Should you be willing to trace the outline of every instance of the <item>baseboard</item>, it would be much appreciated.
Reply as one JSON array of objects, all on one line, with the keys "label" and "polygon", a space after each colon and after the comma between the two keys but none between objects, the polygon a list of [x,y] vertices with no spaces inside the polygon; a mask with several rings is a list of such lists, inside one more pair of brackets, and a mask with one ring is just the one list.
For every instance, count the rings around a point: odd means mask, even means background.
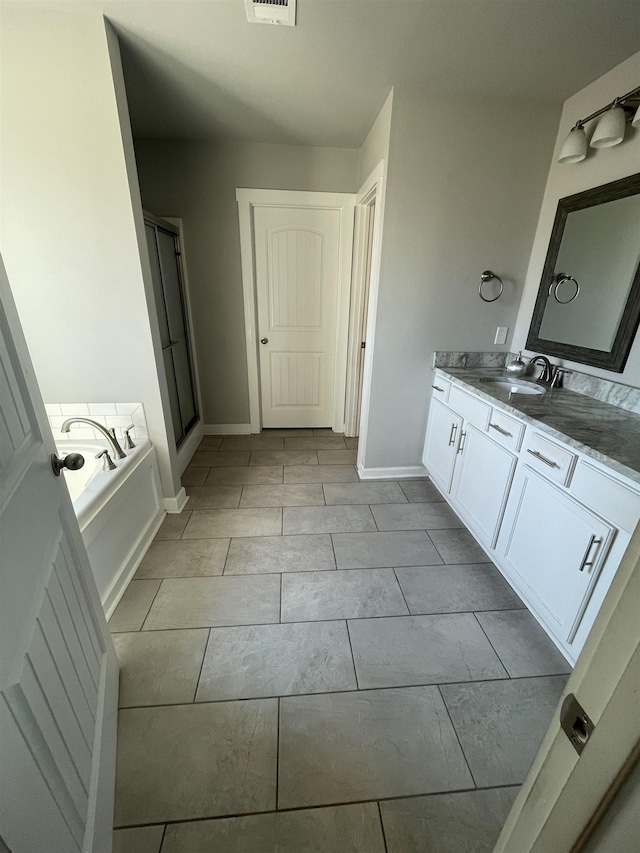
[{"label": "baseboard", "polygon": [[188,497],[183,486],[176,495],[175,497],[165,498],[163,500],[164,509],[168,513],[173,514],[180,513],[184,508],[188,500]]},{"label": "baseboard", "polygon": [[204,426],[202,421],[198,421],[191,430],[185,439],[177,454],[178,471],[181,477],[190,462],[200,443],[204,434]]},{"label": "baseboard", "polygon": [[250,434],[252,433],[251,424],[204,424],[204,435],[239,435]]},{"label": "baseboard", "polygon": [[358,465],[357,470],[361,480],[379,479],[383,480],[387,479],[392,480],[422,478],[429,476],[423,465],[411,466],[387,467],[368,468]]}]

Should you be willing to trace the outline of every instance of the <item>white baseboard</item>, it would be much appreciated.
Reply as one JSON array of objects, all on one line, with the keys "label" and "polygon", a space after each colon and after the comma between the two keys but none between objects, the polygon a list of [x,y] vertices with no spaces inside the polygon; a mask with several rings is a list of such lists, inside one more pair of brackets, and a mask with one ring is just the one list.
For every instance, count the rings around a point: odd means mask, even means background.
[{"label": "white baseboard", "polygon": [[204,424],[204,435],[235,435],[250,434],[252,433],[251,424]]},{"label": "white baseboard", "polygon": [[357,469],[359,475],[362,480],[379,479],[383,480],[387,479],[392,480],[422,478],[428,477],[428,472],[422,465],[412,466],[366,468],[358,464]]},{"label": "white baseboard", "polygon": [[202,421],[198,421],[191,430],[185,439],[177,454],[178,471],[181,477],[191,460],[199,445],[204,434],[204,426]]},{"label": "white baseboard", "polygon": [[175,497],[165,498],[163,500],[164,509],[171,514],[180,513],[184,508],[188,500],[188,497],[184,487],[182,487]]}]

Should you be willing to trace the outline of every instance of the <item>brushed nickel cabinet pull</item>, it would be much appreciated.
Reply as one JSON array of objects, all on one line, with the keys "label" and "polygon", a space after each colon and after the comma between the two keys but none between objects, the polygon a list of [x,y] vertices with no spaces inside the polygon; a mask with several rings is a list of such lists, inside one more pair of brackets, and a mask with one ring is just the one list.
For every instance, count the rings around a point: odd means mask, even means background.
[{"label": "brushed nickel cabinet pull", "polygon": [[452,446],[455,442],[455,435],[458,427],[456,423],[452,423],[448,446]]},{"label": "brushed nickel cabinet pull", "polygon": [[598,545],[602,543],[602,538],[596,538],[595,534],[592,534],[589,541],[588,545],[581,563],[579,567],[579,571],[581,572],[587,567],[592,567],[594,560],[588,561],[590,553],[594,544],[598,544]]},{"label": "brushed nickel cabinet pull", "polygon": [[526,451],[540,461],[553,468],[561,468],[557,463],[553,461],[548,459],[537,451],[529,449]]},{"label": "brushed nickel cabinet pull", "polygon": [[512,437],[512,434],[498,425],[490,422],[489,426],[497,431],[501,434],[507,437]]},{"label": "brushed nickel cabinet pull", "polygon": [[462,453],[464,449],[465,440],[467,433],[466,431],[461,431],[460,442],[457,453]]},{"label": "brushed nickel cabinet pull", "polygon": [[445,389],[439,386],[435,385],[432,384],[432,388],[440,392],[444,392]]}]

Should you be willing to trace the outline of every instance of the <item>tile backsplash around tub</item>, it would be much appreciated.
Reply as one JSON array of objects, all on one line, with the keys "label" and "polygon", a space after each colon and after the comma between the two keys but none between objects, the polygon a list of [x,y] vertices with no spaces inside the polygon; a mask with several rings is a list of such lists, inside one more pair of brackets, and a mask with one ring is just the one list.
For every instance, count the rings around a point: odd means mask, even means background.
[{"label": "tile backsplash around tub", "polygon": [[131,432],[132,440],[149,438],[143,404],[139,403],[46,403],[45,407],[49,422],[56,441],[63,441],[83,439],[102,439],[103,435],[99,431],[87,424],[80,423],[72,425],[69,433],[61,433],[61,427],[64,421],[71,417],[82,417],[89,418],[108,428],[115,428],[118,440],[123,439],[125,430],[133,423],[134,428]]}]

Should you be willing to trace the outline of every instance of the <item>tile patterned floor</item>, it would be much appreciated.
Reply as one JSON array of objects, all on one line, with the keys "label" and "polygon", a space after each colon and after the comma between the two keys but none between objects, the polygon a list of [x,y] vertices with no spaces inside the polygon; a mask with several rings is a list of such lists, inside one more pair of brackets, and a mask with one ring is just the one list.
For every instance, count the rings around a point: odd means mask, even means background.
[{"label": "tile patterned floor", "polygon": [[121,668],[114,853],[428,853],[482,853],[491,851],[556,705],[570,668],[429,480],[360,482],[354,466],[357,442],[323,430],[271,430],[256,436],[205,437],[182,480],[190,496],[188,511],[167,517],[110,622]]}]

